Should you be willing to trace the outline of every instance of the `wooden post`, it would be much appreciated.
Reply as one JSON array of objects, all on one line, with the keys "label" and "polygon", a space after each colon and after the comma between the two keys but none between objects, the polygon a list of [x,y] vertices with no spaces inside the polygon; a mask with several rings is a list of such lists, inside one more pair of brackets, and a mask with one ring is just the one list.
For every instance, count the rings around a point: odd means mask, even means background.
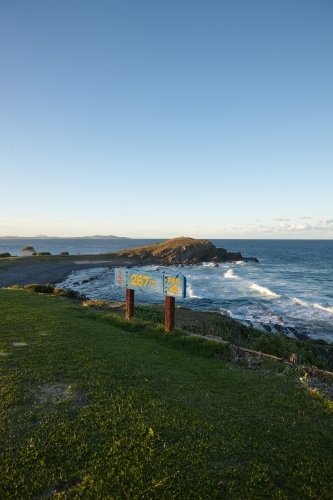
[{"label": "wooden post", "polygon": [[165,298],[165,331],[169,332],[173,330],[174,326],[174,322],[175,302],[175,297],[166,295]]},{"label": "wooden post", "polygon": [[126,288],[126,319],[129,320],[133,317],[134,313],[134,290],[132,289]]}]

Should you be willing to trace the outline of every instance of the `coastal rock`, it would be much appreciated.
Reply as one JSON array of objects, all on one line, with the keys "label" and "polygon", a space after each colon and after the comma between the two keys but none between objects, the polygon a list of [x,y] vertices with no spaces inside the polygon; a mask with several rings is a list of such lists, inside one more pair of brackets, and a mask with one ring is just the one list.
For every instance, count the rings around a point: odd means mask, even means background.
[{"label": "coastal rock", "polygon": [[0,258],[12,257],[11,256],[11,254],[7,252],[3,252],[5,253],[0,253]]},{"label": "coastal rock", "polygon": [[149,246],[144,246],[120,251],[116,254],[120,257],[124,257],[136,260],[143,264],[154,263],[161,265],[176,265],[200,264],[203,262],[212,262],[216,263],[230,261],[238,262],[244,260],[240,252],[232,253],[227,252],[226,249],[218,248],[209,240],[199,239],[195,239],[187,237],[179,237]]},{"label": "coastal rock", "polygon": [[253,257],[245,257],[243,258],[244,262],[252,262],[259,263],[259,260],[257,258]]}]

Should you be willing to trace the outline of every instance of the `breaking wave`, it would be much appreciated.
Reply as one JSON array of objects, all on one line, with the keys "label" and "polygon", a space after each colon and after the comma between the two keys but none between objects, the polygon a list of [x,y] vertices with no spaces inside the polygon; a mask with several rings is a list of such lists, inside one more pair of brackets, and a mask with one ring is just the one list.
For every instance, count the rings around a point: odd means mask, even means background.
[{"label": "breaking wave", "polygon": [[194,292],[190,283],[187,287],[187,293],[190,298],[195,298],[200,299],[203,297],[194,294]]},{"label": "breaking wave", "polygon": [[325,307],[318,303],[310,303],[297,298],[292,298],[292,302],[293,302],[298,305],[300,305],[304,307],[312,307],[326,312],[330,314],[333,314],[333,307],[327,306]]},{"label": "breaking wave", "polygon": [[274,298],[278,298],[281,297],[281,296],[273,292],[267,288],[256,284],[252,284],[251,287],[251,289],[256,291],[263,295]]},{"label": "breaking wave", "polygon": [[232,269],[229,269],[224,275],[225,278],[234,279],[240,279],[239,276],[235,275],[234,274]]}]

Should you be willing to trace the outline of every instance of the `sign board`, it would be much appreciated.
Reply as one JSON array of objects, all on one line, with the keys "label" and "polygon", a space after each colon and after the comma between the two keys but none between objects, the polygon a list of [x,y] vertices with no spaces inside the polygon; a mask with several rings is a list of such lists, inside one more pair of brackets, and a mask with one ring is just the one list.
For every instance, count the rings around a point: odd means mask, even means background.
[{"label": "sign board", "polygon": [[175,297],[186,297],[186,278],[182,274],[178,274],[130,268],[131,269],[123,268],[115,268],[115,284],[129,289],[138,290],[145,292],[162,294]]},{"label": "sign board", "polygon": [[162,273],[164,274],[164,294],[175,297],[186,297],[186,277],[181,274]]}]

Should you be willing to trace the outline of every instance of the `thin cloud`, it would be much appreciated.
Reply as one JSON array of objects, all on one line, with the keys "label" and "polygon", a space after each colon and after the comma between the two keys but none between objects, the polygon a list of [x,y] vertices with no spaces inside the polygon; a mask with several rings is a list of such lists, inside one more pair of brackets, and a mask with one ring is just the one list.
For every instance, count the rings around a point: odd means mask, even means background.
[{"label": "thin cloud", "polygon": [[277,217],[279,218],[273,218],[273,221],[288,221],[291,219],[285,218]]},{"label": "thin cloud", "polygon": [[299,217],[299,219],[311,219],[311,217],[307,216],[301,216],[303,217]]},{"label": "thin cloud", "polygon": [[325,225],[333,224],[333,219],[322,219],[324,220],[320,220],[319,219],[318,224]]}]

